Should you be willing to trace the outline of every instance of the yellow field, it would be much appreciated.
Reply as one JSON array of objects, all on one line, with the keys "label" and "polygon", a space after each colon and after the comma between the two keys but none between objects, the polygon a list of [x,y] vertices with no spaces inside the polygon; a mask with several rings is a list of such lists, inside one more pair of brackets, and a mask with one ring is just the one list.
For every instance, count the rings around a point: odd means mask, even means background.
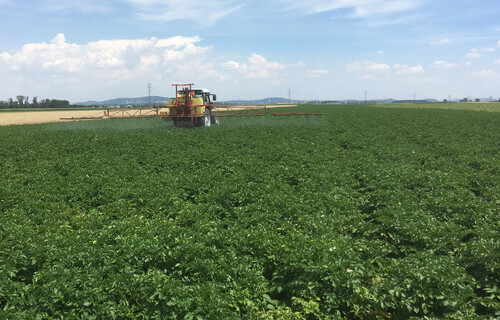
[{"label": "yellow field", "polygon": [[72,111],[54,111],[20,112],[4,112],[0,113],[0,126],[10,125],[31,124],[53,122],[66,121],[60,118],[70,118],[93,117],[99,117],[104,115],[104,111],[96,110],[74,110]]}]

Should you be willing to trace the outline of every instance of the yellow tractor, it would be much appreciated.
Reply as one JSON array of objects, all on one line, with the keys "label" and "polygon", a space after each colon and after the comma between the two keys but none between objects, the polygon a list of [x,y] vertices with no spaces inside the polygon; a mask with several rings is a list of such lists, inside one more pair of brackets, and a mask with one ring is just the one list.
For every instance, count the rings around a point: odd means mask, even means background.
[{"label": "yellow tractor", "polygon": [[210,93],[210,91],[206,89],[194,89],[191,87],[195,84],[173,84],[176,88],[176,97],[169,99],[168,106],[161,107],[159,115],[165,120],[172,120],[175,127],[185,127],[189,128],[216,125],[219,124],[218,116],[212,113],[214,107],[213,102],[216,101],[216,95]]}]

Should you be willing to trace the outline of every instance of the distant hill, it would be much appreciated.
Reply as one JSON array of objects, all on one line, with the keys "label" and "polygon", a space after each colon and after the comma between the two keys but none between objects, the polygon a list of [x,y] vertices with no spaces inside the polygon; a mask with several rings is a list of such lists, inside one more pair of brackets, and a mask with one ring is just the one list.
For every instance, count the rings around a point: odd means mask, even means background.
[{"label": "distant hill", "polygon": [[[147,95],[146,97],[130,98],[119,98],[102,101],[94,101],[78,102],[74,105],[79,105],[88,106],[92,105],[107,106],[124,106],[128,105],[143,106],[149,105],[149,98]],[[269,98],[253,100],[240,100],[218,101],[215,103],[224,104],[249,105],[274,104],[283,103],[287,103],[290,101],[288,99],[276,97]],[[169,99],[168,97],[156,96],[151,96],[151,103],[154,105],[163,104],[167,104]],[[297,101],[292,101],[292,103],[297,103]]]},{"label": "distant hill", "polygon": [[395,100],[391,102],[393,103],[434,103],[439,102],[438,100],[434,99],[423,99],[419,100]]},{"label": "distant hill", "polygon": [[[275,104],[288,103],[291,101],[289,100],[284,98],[276,97],[270,97],[270,98],[251,100],[237,100],[219,101],[216,102],[223,104],[246,105],[256,105]],[[292,99],[291,103],[297,103],[297,101],[293,100]]]},{"label": "distant hill", "polygon": [[[102,101],[94,101],[78,102],[74,105],[81,105],[88,106],[92,105],[115,106],[119,105],[122,106],[131,105],[142,106],[149,105],[149,96],[133,98],[118,98]],[[168,103],[169,98],[160,96],[151,96],[151,103],[154,105],[160,104],[164,104]]]},{"label": "distant hill", "polygon": [[[275,104],[298,103],[310,103],[333,104],[341,103],[344,104],[353,104],[364,103],[364,100],[351,99],[345,100],[294,100],[278,97],[270,97],[270,98],[247,100],[239,100],[217,101],[216,104],[247,105],[260,105]],[[149,105],[149,96],[144,97],[130,98],[119,98],[102,101],[94,101],[78,102],[73,105],[89,106],[93,105],[104,106],[125,106],[129,105],[134,106],[145,106]],[[386,103],[434,103],[439,101],[435,99],[407,100],[397,100],[389,98],[390,99],[373,99],[365,101],[367,104]],[[156,96],[151,96],[151,105],[167,104],[169,99],[168,97]],[[482,99],[479,101],[487,101],[490,99]]]}]

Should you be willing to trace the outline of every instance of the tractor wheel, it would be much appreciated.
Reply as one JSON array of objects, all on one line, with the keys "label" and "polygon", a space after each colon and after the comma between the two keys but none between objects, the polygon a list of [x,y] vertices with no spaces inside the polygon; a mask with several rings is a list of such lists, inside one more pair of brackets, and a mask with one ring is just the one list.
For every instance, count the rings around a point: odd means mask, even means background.
[{"label": "tractor wheel", "polygon": [[204,114],[202,122],[202,126],[209,127],[211,126],[211,116],[208,109],[206,109]]},{"label": "tractor wheel", "polygon": [[210,115],[211,120],[211,124],[215,125],[219,125],[219,117],[216,115],[212,115],[214,114]]}]

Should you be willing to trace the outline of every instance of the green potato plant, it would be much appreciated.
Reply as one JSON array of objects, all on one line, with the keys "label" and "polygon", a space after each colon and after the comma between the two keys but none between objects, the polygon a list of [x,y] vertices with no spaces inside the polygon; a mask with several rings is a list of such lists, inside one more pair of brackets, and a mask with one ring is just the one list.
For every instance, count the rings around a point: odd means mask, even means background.
[{"label": "green potato plant", "polygon": [[187,130],[174,128],[159,119],[122,119],[0,127],[0,319],[14,319],[495,319],[500,306],[500,113],[429,108],[388,108],[364,105],[332,106],[305,105],[292,110],[325,113],[320,117],[273,117],[223,118],[220,126]]}]

